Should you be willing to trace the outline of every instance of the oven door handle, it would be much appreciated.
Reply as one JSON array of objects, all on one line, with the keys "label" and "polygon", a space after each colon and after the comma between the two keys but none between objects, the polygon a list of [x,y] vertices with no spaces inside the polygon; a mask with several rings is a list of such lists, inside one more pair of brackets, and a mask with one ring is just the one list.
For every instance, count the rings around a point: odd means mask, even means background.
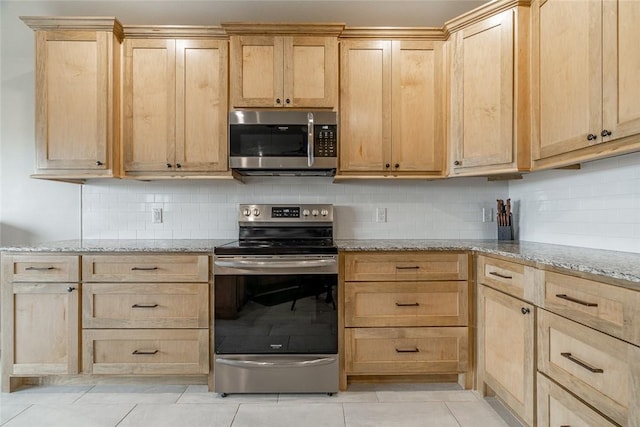
[{"label": "oven door handle", "polygon": [[301,367],[318,366],[335,363],[336,359],[335,357],[324,357],[315,359],[299,361],[289,361],[285,360],[279,361],[265,361],[243,360],[216,358],[216,363],[240,367],[259,367],[270,368],[293,367]]},{"label": "oven door handle", "polygon": [[335,259],[318,259],[316,260],[291,260],[281,261],[271,260],[267,261],[259,260],[215,260],[214,265],[221,267],[234,268],[271,268],[275,269],[284,268],[309,268],[324,267],[337,264]]}]

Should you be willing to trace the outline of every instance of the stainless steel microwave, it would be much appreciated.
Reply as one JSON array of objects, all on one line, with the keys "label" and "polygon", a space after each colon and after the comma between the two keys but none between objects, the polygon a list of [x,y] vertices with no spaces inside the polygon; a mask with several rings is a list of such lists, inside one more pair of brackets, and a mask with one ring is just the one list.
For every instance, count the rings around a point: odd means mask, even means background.
[{"label": "stainless steel microwave", "polygon": [[232,169],[243,175],[301,175],[334,176],[337,166],[337,116],[336,112],[320,111],[258,111],[237,110],[229,113],[229,164]]}]

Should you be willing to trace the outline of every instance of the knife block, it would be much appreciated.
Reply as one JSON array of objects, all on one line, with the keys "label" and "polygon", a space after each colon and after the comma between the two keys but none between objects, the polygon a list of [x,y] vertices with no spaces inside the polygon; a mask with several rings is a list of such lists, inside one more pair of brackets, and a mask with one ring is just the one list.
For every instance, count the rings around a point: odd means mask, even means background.
[{"label": "knife block", "polygon": [[[498,240],[514,240],[513,233],[513,225],[502,226],[498,225]],[[510,213],[508,220],[508,224],[513,224],[512,220],[512,216]]]}]

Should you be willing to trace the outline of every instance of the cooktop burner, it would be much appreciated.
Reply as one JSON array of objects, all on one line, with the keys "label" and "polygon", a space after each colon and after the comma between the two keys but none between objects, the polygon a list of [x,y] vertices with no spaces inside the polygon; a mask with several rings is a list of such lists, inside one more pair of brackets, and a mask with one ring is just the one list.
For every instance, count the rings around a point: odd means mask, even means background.
[{"label": "cooktop burner", "polygon": [[281,241],[236,241],[220,246],[215,247],[214,254],[223,255],[265,255],[288,254],[337,254],[337,250],[332,241],[323,240],[319,241],[298,241],[285,240]]}]

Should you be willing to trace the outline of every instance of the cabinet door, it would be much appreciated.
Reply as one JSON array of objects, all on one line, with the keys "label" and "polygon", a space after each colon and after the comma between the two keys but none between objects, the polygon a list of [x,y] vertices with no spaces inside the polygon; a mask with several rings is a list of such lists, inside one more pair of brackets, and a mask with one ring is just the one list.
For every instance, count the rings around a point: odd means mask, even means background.
[{"label": "cabinet door", "polygon": [[36,43],[36,127],[37,169],[102,170],[112,167],[107,160],[108,138],[112,137],[109,120],[111,113],[108,102],[113,102],[113,92],[110,88],[110,57],[109,50],[112,45],[111,34],[106,32],[86,31],[38,31]]},{"label": "cabinet door", "polygon": [[228,53],[227,42],[222,40],[176,40],[176,155],[176,168],[185,171],[223,171],[228,169],[227,164],[227,61]]},{"label": "cabinet door", "polygon": [[79,369],[79,296],[77,283],[14,283],[6,287],[12,287],[12,293],[4,305],[3,330],[8,331],[3,347],[3,369],[15,375],[40,374],[76,374]]},{"label": "cabinet door", "polygon": [[124,171],[165,171],[174,168],[175,146],[175,41],[161,39],[155,40],[131,39],[125,41],[124,84]]},{"label": "cabinet door", "polygon": [[230,62],[231,76],[231,107],[278,107],[283,105],[283,37],[263,36],[231,36],[231,58]]},{"label": "cabinet door", "polygon": [[[634,1],[617,0],[603,2],[603,108],[603,133],[605,140],[616,139],[640,133],[640,85],[637,80],[640,73],[640,49],[638,49],[638,40],[640,40],[640,28],[637,24],[640,20],[640,2]],[[607,132],[611,132],[611,136],[606,136]]]},{"label": "cabinet door", "polygon": [[602,113],[602,0],[565,1],[561,0],[541,0],[533,4],[533,83],[532,92],[534,120],[533,135],[533,159],[541,159],[583,148],[601,141]]},{"label": "cabinet door", "polygon": [[341,47],[340,132],[340,171],[383,171],[390,158],[391,125],[390,121],[391,109],[391,41],[352,41],[348,40],[343,42]]},{"label": "cabinet door", "polygon": [[284,53],[284,107],[335,108],[337,92],[338,47],[337,38],[333,37],[284,37],[283,41]]},{"label": "cabinet door", "polygon": [[478,370],[479,386],[483,388],[488,386],[516,413],[529,425],[533,425],[534,409],[534,339],[535,333],[534,306],[507,295],[484,286],[478,286]]},{"label": "cabinet door", "polygon": [[454,54],[452,76],[452,133],[454,170],[459,171],[464,168],[508,164],[514,162],[514,135],[513,131],[514,101],[514,51],[514,10],[509,10],[463,30],[457,35],[454,44]]},{"label": "cabinet door", "polygon": [[402,171],[438,171],[442,169],[442,162],[444,139],[442,60],[442,43],[425,41],[392,41],[392,48],[392,161],[391,169]]}]

